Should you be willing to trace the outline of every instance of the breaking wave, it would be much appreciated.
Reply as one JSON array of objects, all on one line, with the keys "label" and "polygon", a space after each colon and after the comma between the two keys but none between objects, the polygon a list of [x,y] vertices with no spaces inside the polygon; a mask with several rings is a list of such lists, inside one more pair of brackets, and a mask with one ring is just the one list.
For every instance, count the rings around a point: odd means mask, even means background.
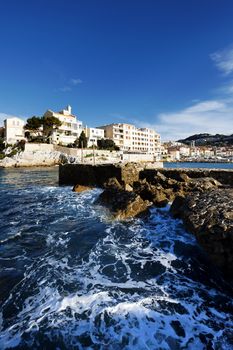
[{"label": "breaking wave", "polygon": [[[94,190],[80,194],[73,193],[69,187],[58,187],[51,184],[55,181],[55,170],[32,171],[31,176],[4,171],[1,175],[0,228],[0,297],[1,303],[0,326],[0,349],[7,349],[128,349],[232,349],[233,345],[232,289],[221,277],[220,273],[212,266],[192,235],[185,231],[180,221],[171,218],[167,208],[162,210],[153,208],[146,218],[111,222],[105,212],[93,204],[101,190]],[[22,184],[16,186],[21,178]],[[39,182],[43,174],[44,180]]]}]

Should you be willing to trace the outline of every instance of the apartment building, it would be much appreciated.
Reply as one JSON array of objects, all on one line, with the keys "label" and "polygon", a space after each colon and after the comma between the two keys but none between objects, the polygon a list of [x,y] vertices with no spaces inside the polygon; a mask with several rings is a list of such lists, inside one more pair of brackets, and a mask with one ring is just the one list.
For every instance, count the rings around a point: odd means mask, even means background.
[{"label": "apartment building", "polygon": [[97,146],[97,141],[103,138],[104,138],[104,130],[99,128],[92,128],[86,127],[84,131],[87,138],[88,144],[87,142],[87,147],[90,147],[94,145]]},{"label": "apartment building", "polygon": [[58,118],[61,122],[62,124],[58,129],[54,130],[51,136],[51,142],[55,144],[59,144],[67,145],[73,143],[80,135],[83,129],[82,122],[78,120],[76,116],[72,114],[72,111],[71,106],[68,105],[66,108],[58,112],[55,112],[51,110],[47,110],[44,115],[44,117],[51,116]]},{"label": "apartment building", "polygon": [[6,143],[7,144],[14,144],[18,142],[18,141],[25,140],[24,126],[25,124],[24,120],[21,119],[17,117],[12,117],[4,120],[4,130],[5,128],[4,140]]},{"label": "apartment building", "polygon": [[112,139],[119,148],[123,151],[127,151],[132,152],[153,154],[160,158],[160,152],[161,142],[160,135],[154,130],[147,128],[138,128],[134,125],[122,123],[117,124],[104,125],[97,128],[103,129],[105,134],[105,138]]}]

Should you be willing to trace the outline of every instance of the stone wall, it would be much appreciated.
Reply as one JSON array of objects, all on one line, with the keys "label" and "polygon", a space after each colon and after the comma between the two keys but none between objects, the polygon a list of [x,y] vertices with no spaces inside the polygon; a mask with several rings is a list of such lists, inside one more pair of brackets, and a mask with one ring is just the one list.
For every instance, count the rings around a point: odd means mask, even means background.
[{"label": "stone wall", "polygon": [[96,165],[96,166],[85,164],[67,164],[59,166],[59,185],[74,185],[78,184],[86,186],[93,186],[102,187],[105,181],[111,177],[116,177],[121,182],[122,176],[121,167],[109,164],[105,165]]},{"label": "stone wall", "polygon": [[165,169],[161,168],[157,169],[145,169],[147,163],[129,163],[127,164],[120,164],[112,165],[114,164],[96,165],[96,166],[81,164],[67,164],[59,166],[59,181],[61,185],[77,185],[75,184],[98,186],[102,187],[105,181],[112,177],[116,177],[119,182],[131,184],[139,179],[145,179],[150,183],[158,171],[171,178],[178,180],[180,174],[187,174],[190,178],[212,177],[214,178],[223,184],[233,186],[233,170],[224,170],[212,169],[208,170],[204,169]]},{"label": "stone wall", "polygon": [[34,152],[39,151],[50,152],[54,150],[54,145],[50,144],[38,143],[25,143],[25,152]]},{"label": "stone wall", "polygon": [[153,154],[140,154],[126,153],[122,155],[122,160],[128,162],[143,162],[153,162],[155,157],[154,156]]}]

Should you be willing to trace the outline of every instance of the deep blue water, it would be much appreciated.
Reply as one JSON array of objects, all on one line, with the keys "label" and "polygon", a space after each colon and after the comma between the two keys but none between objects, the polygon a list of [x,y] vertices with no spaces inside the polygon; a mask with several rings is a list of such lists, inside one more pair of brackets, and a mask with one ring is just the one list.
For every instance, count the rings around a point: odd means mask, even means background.
[{"label": "deep blue water", "polygon": [[168,208],[161,210],[153,208],[148,216],[140,219],[132,219],[125,222],[111,222],[103,209],[92,204],[101,191],[97,189],[80,194],[73,193],[70,187],[57,187],[57,168],[43,169],[24,169],[0,170],[0,301],[1,305],[0,320],[0,349],[101,349],[105,350],[132,349],[142,350],[147,349],[233,349],[233,318],[232,289],[222,278],[220,273],[211,264],[192,236],[185,231],[181,222],[170,217]]},{"label": "deep blue water", "polygon": [[164,168],[197,168],[216,169],[233,169],[233,163],[207,163],[189,162],[164,162]]}]

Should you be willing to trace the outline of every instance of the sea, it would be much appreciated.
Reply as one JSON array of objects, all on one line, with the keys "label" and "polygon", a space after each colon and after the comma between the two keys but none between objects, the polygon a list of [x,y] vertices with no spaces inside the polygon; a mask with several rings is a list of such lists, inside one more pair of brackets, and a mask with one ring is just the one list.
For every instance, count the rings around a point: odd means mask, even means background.
[{"label": "sea", "polygon": [[151,208],[149,215],[124,221],[111,221],[107,212],[94,204],[102,189],[95,189],[78,194],[73,192],[70,186],[58,187],[58,167],[53,168],[0,169],[0,350],[11,349],[25,350],[29,349],[48,350],[79,349],[84,350],[161,350],[165,349],[210,350],[222,350],[233,349],[233,287],[222,278],[222,274],[210,261],[193,236],[185,230],[181,221],[173,219],[169,213],[169,206],[162,209]]},{"label": "sea", "polygon": [[233,170],[233,162],[224,163],[208,162],[202,162],[204,163],[196,162],[164,162],[164,168],[190,168],[209,169],[225,169],[225,170],[229,169]]}]

